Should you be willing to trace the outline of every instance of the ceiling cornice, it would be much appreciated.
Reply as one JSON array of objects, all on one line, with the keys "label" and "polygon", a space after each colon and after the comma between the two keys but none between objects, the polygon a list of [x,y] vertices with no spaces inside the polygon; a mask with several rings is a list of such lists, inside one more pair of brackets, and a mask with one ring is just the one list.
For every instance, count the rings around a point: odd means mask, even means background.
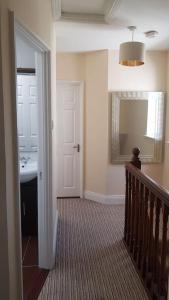
[{"label": "ceiling cornice", "polygon": [[114,17],[116,12],[119,8],[122,2],[122,0],[109,0],[108,5],[106,5],[105,10],[105,22],[107,23],[111,23],[111,22]]},{"label": "ceiling cornice", "polygon": [[61,17],[61,0],[51,0],[52,2],[52,12],[54,20],[54,21],[58,21]]},{"label": "ceiling cornice", "polygon": [[73,21],[81,22],[98,23],[105,23],[105,17],[104,15],[94,14],[85,14],[69,13],[63,13],[61,14],[61,18],[62,20]]},{"label": "ceiling cornice", "polygon": [[57,21],[61,19],[63,20],[70,21],[82,22],[97,23],[111,23],[111,22],[114,17],[116,12],[120,5],[123,0],[109,0],[105,7],[103,15],[95,14],[84,14],[72,13],[62,12],[61,5],[61,1],[63,0],[51,0],[52,2],[52,7],[53,17],[55,21]]}]

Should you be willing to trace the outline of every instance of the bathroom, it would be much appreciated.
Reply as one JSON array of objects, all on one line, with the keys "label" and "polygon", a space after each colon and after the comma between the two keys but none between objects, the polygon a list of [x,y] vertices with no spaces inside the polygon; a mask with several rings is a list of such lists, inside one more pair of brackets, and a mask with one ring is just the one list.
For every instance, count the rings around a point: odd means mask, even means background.
[{"label": "bathroom", "polygon": [[32,284],[34,276],[39,272],[38,263],[38,162],[39,158],[38,147],[39,142],[38,121],[38,108],[37,85],[37,77],[35,68],[36,52],[26,41],[19,36],[16,36],[16,51],[17,73],[17,117],[19,157],[20,177],[20,196],[21,218],[22,244],[23,287],[24,299],[27,299],[27,292]]}]

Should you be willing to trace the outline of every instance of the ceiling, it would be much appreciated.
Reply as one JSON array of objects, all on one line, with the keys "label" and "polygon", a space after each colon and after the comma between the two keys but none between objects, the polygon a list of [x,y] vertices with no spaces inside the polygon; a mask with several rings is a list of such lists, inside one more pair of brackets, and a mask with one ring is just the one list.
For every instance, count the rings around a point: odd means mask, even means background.
[{"label": "ceiling", "polygon": [[71,13],[73,13],[98,14],[104,15],[105,6],[106,0],[93,0],[89,1],[79,0],[62,0],[61,4],[62,10],[62,12]]},{"label": "ceiling", "polygon": [[[131,34],[126,27],[132,25],[138,26],[133,39],[144,42],[145,42],[147,50],[169,50],[169,0],[163,0],[115,0],[61,0],[61,5],[59,8],[61,13],[57,12],[56,33],[57,37],[57,51],[62,52],[80,52],[104,49],[119,49],[120,43],[127,41],[131,39]],[[159,32],[159,37],[148,39],[143,33],[150,30],[155,30]]]}]

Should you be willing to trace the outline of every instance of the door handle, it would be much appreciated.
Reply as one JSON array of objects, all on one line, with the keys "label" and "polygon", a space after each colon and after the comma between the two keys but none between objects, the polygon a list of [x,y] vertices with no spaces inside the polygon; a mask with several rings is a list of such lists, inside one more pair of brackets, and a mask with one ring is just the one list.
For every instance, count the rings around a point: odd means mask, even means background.
[{"label": "door handle", "polygon": [[73,146],[73,148],[77,149],[77,152],[80,152],[80,144],[75,145],[77,146]]}]

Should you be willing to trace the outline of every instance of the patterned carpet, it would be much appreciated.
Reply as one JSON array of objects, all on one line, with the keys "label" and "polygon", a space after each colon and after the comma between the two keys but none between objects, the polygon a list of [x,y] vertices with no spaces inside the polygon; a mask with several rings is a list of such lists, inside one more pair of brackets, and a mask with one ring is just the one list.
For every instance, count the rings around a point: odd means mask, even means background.
[{"label": "patterned carpet", "polygon": [[120,205],[118,206],[98,204],[92,201],[76,199],[58,199],[59,221],[57,241],[57,249],[56,266],[54,270],[50,272],[42,291],[38,299],[41,300],[148,300],[148,298],[133,265],[122,240],[123,234],[124,206]]}]

